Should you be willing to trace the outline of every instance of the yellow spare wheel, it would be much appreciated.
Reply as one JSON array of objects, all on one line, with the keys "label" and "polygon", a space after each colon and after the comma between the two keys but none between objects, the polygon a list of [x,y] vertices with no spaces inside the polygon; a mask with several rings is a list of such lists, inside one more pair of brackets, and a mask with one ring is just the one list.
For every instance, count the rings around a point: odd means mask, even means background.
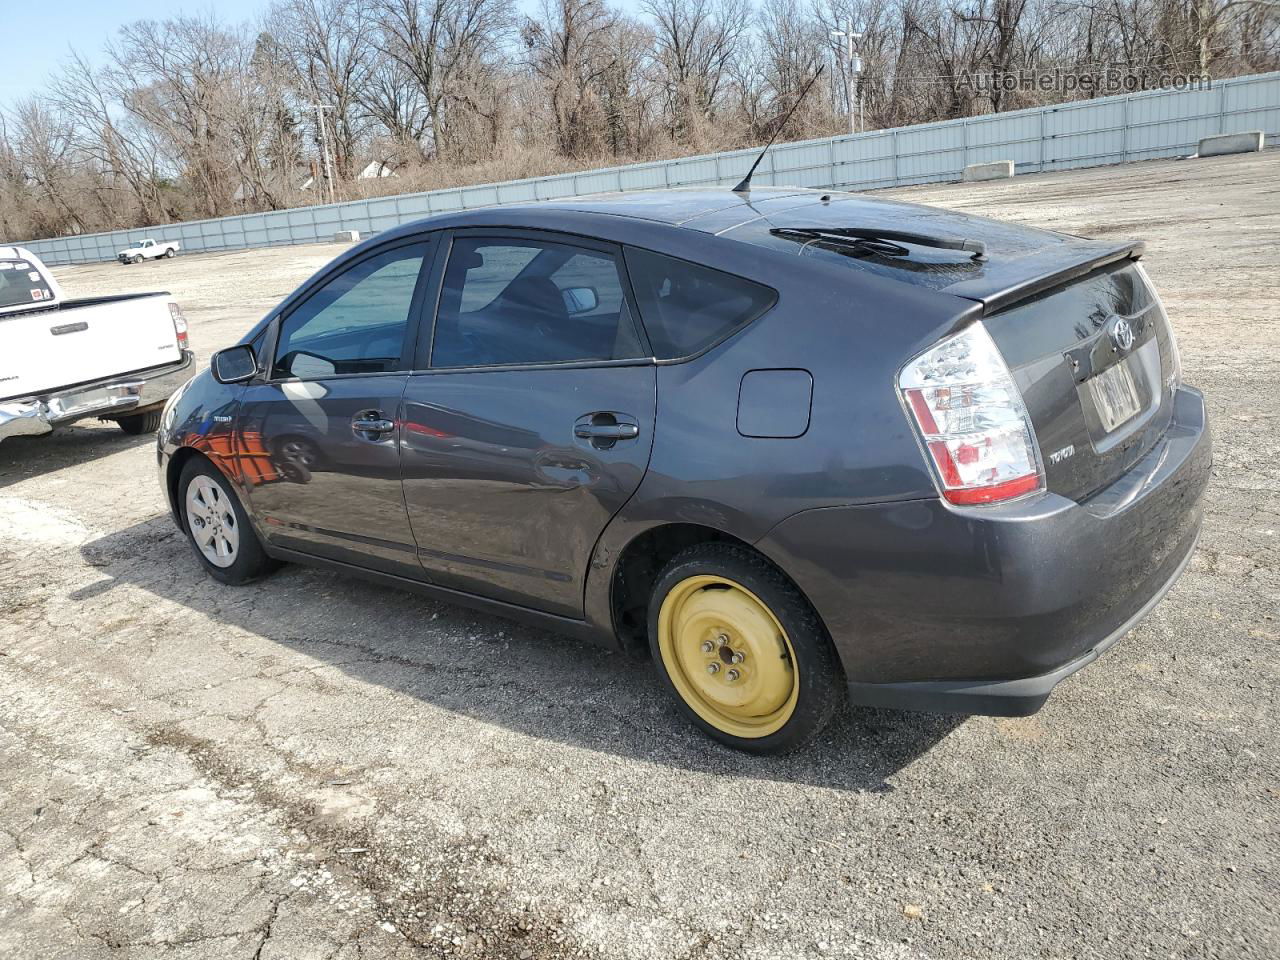
[{"label": "yellow spare wheel", "polygon": [[780,730],[792,718],[799,695],[799,679],[793,646],[777,617],[755,594],[724,576],[696,575],[678,582],[667,594],[660,609],[658,621],[658,646],[667,674],[680,696],[700,718],[724,733],[741,738],[762,738]]}]

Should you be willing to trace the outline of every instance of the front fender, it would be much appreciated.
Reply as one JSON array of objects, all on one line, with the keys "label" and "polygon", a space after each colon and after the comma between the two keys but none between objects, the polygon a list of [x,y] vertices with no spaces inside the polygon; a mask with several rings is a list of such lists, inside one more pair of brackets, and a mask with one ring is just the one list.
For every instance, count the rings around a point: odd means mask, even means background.
[{"label": "front fender", "polygon": [[166,406],[157,436],[157,466],[160,482],[174,520],[181,526],[176,488],[177,472],[192,451],[208,458],[230,481],[243,501],[247,495],[237,463],[234,426],[243,386],[220,384],[207,368],[191,380]]}]

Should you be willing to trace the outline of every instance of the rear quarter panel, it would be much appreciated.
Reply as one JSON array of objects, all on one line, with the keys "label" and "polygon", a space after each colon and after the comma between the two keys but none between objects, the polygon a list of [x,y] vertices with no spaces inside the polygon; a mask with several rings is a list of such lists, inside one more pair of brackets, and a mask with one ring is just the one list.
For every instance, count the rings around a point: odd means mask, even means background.
[{"label": "rear quarter panel", "polygon": [[[698,260],[767,283],[778,290],[779,302],[768,314],[700,357],[658,366],[658,399],[654,449],[644,482],[601,537],[588,587],[588,610],[591,618],[608,617],[608,572],[627,543],[650,527],[668,523],[694,523],[755,543],[780,521],[799,512],[831,506],[937,497],[936,490],[896,394],[897,370],[914,354],[978,313],[977,303],[821,264],[775,259],[767,273],[746,274],[731,263],[711,264],[705,255]],[[807,369],[814,379],[808,430],[796,438],[743,437],[737,427],[739,390],[745,373],[768,369]],[[723,240],[719,247],[745,246]]]}]

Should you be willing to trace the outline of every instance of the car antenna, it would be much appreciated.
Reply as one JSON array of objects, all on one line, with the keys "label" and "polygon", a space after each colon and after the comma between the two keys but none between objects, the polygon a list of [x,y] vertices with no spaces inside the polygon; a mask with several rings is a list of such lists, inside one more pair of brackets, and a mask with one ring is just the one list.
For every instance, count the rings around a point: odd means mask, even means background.
[{"label": "car antenna", "polygon": [[754,162],[744,178],[733,188],[732,193],[749,193],[753,174],[761,161],[776,139],[789,121],[792,115],[804,99],[810,89],[826,68],[824,63],[819,68],[805,86],[775,132]]}]

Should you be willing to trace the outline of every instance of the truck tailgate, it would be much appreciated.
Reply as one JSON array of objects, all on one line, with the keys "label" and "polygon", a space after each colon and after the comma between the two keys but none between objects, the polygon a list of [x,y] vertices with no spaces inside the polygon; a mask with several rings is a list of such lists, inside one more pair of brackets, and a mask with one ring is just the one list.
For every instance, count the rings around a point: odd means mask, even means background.
[{"label": "truck tailgate", "polygon": [[182,355],[169,305],[172,299],[166,294],[146,294],[134,297],[114,298],[82,304],[67,300],[57,308],[0,316],[0,399],[27,397],[179,361]]}]

